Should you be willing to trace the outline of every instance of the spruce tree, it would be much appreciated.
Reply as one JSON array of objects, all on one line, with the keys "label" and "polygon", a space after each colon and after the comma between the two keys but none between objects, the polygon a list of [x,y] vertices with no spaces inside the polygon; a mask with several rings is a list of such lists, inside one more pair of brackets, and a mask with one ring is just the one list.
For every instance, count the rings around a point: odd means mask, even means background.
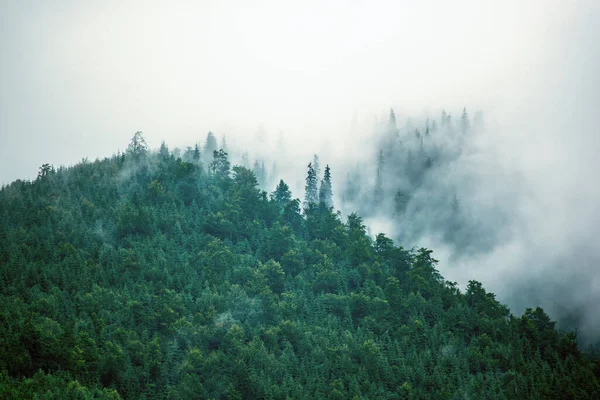
[{"label": "spruce tree", "polygon": [[205,159],[209,159],[213,156],[214,150],[215,152],[218,148],[217,141],[212,131],[209,131],[207,135],[206,141],[204,147],[204,153]]},{"label": "spruce tree", "polygon": [[267,177],[266,170],[264,165],[264,161],[255,160],[254,166],[253,167],[253,171],[257,179],[259,186],[259,187],[264,188],[266,185]]},{"label": "spruce tree", "polygon": [[143,135],[142,131],[137,131],[134,135],[129,145],[128,150],[134,157],[137,160],[146,155],[148,150],[148,147]]},{"label": "spruce tree", "polygon": [[[315,154],[313,158],[313,163],[312,161],[313,168],[315,172],[315,177],[316,175],[317,179],[320,174],[320,163],[319,158],[317,154]],[[318,182],[317,183],[318,185]],[[318,191],[318,188],[317,189]]]},{"label": "spruce tree", "polygon": [[309,163],[308,166],[305,189],[305,198],[304,205],[305,209],[309,208],[310,204],[314,204],[318,202],[317,176],[314,168],[313,167],[312,163]]},{"label": "spruce tree", "polygon": [[193,158],[194,163],[198,164],[200,160],[200,150],[198,144],[196,143],[194,147],[192,159]]},{"label": "spruce tree", "polygon": [[160,142],[162,143],[161,144],[159,150],[159,154],[160,158],[164,160],[168,159],[169,155],[169,150],[164,140]]},{"label": "spruce tree", "polygon": [[282,207],[284,207],[291,199],[291,193],[287,184],[281,179],[275,190],[271,195],[271,199]]},{"label": "spruce tree", "polygon": [[229,177],[230,171],[230,163],[228,160],[228,154],[221,149],[221,150],[213,152],[213,160],[210,165],[210,172],[214,175],[222,178]]},{"label": "spruce tree", "polygon": [[333,196],[332,191],[331,176],[330,167],[327,165],[325,169],[324,176],[320,186],[319,193],[319,202],[326,205],[328,207],[333,207]]}]

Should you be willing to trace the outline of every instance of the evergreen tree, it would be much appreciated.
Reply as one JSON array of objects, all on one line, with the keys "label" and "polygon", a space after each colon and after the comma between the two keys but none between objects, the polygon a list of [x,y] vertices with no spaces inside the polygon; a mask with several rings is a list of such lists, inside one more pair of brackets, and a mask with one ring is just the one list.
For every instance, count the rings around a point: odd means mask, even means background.
[{"label": "evergreen tree", "polygon": [[162,160],[165,160],[169,158],[169,150],[164,140],[160,142],[162,143],[161,144],[159,150],[159,155]]},{"label": "evergreen tree", "polygon": [[44,163],[39,169],[38,176],[38,180],[44,179],[45,178],[49,175],[54,172],[54,170],[53,166],[47,163]]},{"label": "evergreen tree", "polygon": [[291,199],[291,192],[288,185],[281,179],[275,190],[271,195],[271,199],[277,203],[280,207],[284,207]]},{"label": "evergreen tree", "polygon": [[200,157],[201,158],[200,154],[200,150],[198,144],[196,143],[194,147],[193,156],[193,160],[197,165],[200,161]]},{"label": "evergreen tree", "polygon": [[218,146],[216,138],[212,131],[209,131],[207,135],[207,136],[204,147],[204,154],[205,160],[209,159],[213,157],[213,153],[218,150]]},{"label": "evergreen tree", "polygon": [[318,201],[317,176],[312,164],[313,163],[309,163],[307,169],[308,167],[307,175],[305,181],[306,181],[305,188],[305,195],[304,208],[307,209],[309,208],[310,204],[316,204]]},{"label": "evergreen tree", "polygon": [[127,151],[133,155],[134,159],[138,160],[147,154],[148,148],[147,144],[143,136],[142,131],[137,131],[134,135],[131,140]]},{"label": "evergreen tree", "polygon": [[230,163],[228,160],[228,154],[221,149],[221,150],[213,152],[213,160],[210,165],[210,171],[213,176],[221,177],[222,178],[229,177],[230,171]]},{"label": "evergreen tree", "polygon": [[326,166],[323,179],[320,186],[319,193],[319,202],[323,204],[328,207],[333,207],[333,198],[331,178],[331,174],[329,165]]},{"label": "evergreen tree", "polygon": [[254,166],[253,167],[253,171],[257,179],[260,188],[264,188],[266,187],[267,179],[267,173],[264,165],[264,161],[255,160]]},{"label": "evergreen tree", "polygon": [[[314,154],[313,161],[312,163],[315,174],[318,178],[320,175],[320,162],[319,158],[317,154]],[[318,186],[317,188],[318,191]],[[317,184],[318,185],[318,181]]]}]

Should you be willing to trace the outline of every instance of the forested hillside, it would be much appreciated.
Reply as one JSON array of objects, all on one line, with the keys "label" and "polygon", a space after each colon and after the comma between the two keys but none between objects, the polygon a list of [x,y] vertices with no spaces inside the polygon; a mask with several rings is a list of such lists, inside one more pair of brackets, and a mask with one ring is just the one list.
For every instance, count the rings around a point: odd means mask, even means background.
[{"label": "forested hillside", "polygon": [[[519,318],[474,280],[463,291],[440,275],[431,249],[404,247],[382,234],[371,238],[359,213],[342,218],[335,208],[332,184],[337,178],[333,168],[298,167],[298,175],[307,177],[304,201],[294,198],[283,180],[267,192],[260,189],[256,174],[244,166],[231,166],[224,144],[193,148],[174,154],[164,143],[157,152],[150,151],[139,131],[125,153],[92,162],[85,160],[73,167],[56,169],[44,163],[35,181],[16,181],[0,190],[0,398],[283,399],[449,399],[600,398],[599,359],[578,350],[576,333],[558,331],[546,313],[534,304]],[[376,182],[375,197],[404,214],[406,186],[426,185],[426,173],[418,172],[388,186]],[[423,172],[445,158],[406,150],[406,157],[423,157]],[[380,175],[387,156],[382,150]],[[254,171],[266,171],[259,162]],[[450,210],[459,205],[449,200]],[[421,145],[426,138],[414,136]]]}]

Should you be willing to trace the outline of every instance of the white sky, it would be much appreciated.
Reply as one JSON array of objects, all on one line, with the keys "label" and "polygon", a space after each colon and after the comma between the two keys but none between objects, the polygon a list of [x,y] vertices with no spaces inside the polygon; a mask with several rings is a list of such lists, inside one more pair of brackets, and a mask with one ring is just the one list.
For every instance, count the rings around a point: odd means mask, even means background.
[{"label": "white sky", "polygon": [[437,115],[440,109],[481,109],[505,123],[542,110],[530,101],[545,100],[548,89],[566,80],[564,50],[575,44],[574,57],[584,57],[589,46],[598,46],[589,36],[598,33],[588,16],[598,16],[598,7],[593,0],[482,1],[478,0],[360,1],[135,1],[1,0],[0,30],[0,184],[19,178],[34,178],[41,163],[72,164],[85,157],[107,156],[125,147],[135,130],[143,130],[153,148],[163,139],[175,146],[203,140],[208,130],[235,136],[253,133],[261,123],[273,135],[283,130],[288,137],[308,139],[329,135],[331,142],[344,138],[354,114],[367,120],[394,106],[401,115],[429,110]]}]

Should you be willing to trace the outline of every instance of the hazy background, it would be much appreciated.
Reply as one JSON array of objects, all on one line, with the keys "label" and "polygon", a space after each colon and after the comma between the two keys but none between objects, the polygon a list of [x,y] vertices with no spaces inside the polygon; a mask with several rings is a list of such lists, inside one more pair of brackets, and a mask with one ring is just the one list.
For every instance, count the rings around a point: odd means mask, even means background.
[{"label": "hazy background", "polygon": [[[591,334],[600,332],[600,253],[597,236],[600,221],[598,180],[600,145],[600,2],[592,0],[472,1],[227,1],[0,1],[0,183],[35,178],[40,164],[70,165],[84,158],[105,157],[125,148],[134,131],[143,130],[150,146],[156,148],[164,138],[171,147],[202,143],[209,129],[253,153],[266,157],[284,141],[288,163],[297,166],[296,180],[301,183],[309,157],[318,151],[324,163],[373,157],[367,145],[373,122],[394,107],[400,122],[413,115],[438,117],[442,107],[458,118],[463,106],[486,113],[486,135],[477,142],[478,156],[464,160],[477,195],[512,195],[511,237],[484,254],[461,258],[433,238],[423,238],[441,260],[440,269],[447,278],[463,284],[469,279],[479,279],[518,313],[526,305],[542,304],[552,315]],[[334,170],[334,192],[344,172]],[[383,230],[394,230],[383,221],[376,221]]]}]

